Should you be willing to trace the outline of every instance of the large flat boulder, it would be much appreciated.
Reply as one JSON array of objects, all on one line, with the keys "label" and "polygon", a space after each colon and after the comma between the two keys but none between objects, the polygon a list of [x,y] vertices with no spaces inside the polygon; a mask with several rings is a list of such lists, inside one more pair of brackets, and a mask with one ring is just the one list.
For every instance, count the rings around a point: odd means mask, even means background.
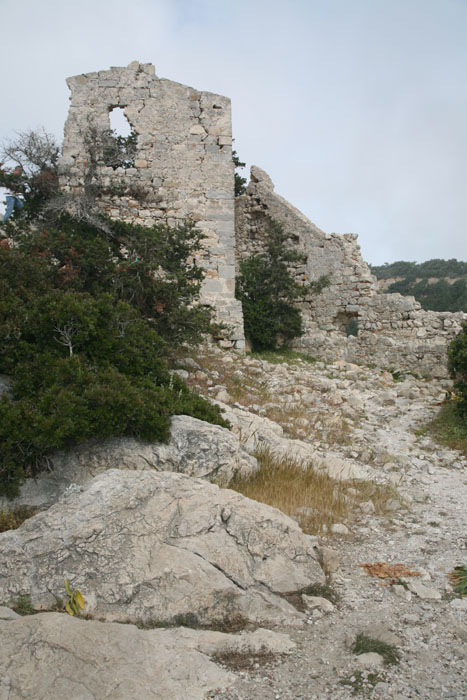
[{"label": "large flat boulder", "polygon": [[0,604],[7,605],[20,595],[29,594],[34,607],[51,607],[64,593],[64,578],[81,591],[87,603],[86,613],[110,621],[173,621],[188,617],[205,624],[240,615],[253,622],[300,624],[303,617],[279,594],[300,589],[325,579],[315,554],[316,539],[304,534],[295,522],[277,510],[202,480],[168,472],[108,470],[80,490],[67,494],[56,505],[26,521],[19,529],[0,534]]},{"label": "large flat boulder", "polygon": [[208,691],[218,688],[225,689],[235,677],[218,666],[205,655],[173,634],[167,636],[163,630],[138,630],[135,626],[79,620],[60,613],[46,613],[11,621],[0,622],[0,698],[12,700],[62,700],[67,697],[76,700],[117,700],[166,698],[176,700],[201,700]]},{"label": "large flat boulder", "polygon": [[210,657],[235,652],[248,655],[267,652],[275,654],[290,653],[295,645],[286,635],[262,629],[234,635],[217,632],[192,630],[187,628],[140,630],[134,626],[81,620],[57,613],[46,613],[24,618],[17,617],[7,623],[0,621],[0,699],[17,700],[62,700],[67,697],[76,700],[128,700],[133,697],[142,700],[153,700],[159,698],[166,700],[201,700],[208,691],[225,689],[236,679],[233,675],[211,661]]},{"label": "large flat boulder", "polygon": [[172,417],[170,441],[166,444],[146,442],[132,438],[122,437],[104,441],[89,441],[66,451],[59,451],[49,457],[50,470],[37,479],[29,479],[23,484],[19,498],[13,504],[44,507],[54,504],[69,486],[74,484],[84,485],[97,475],[109,469],[150,470],[179,472],[227,485],[236,474],[247,476],[258,468],[256,459],[247,452],[235,434],[227,429],[187,416],[181,415]]}]

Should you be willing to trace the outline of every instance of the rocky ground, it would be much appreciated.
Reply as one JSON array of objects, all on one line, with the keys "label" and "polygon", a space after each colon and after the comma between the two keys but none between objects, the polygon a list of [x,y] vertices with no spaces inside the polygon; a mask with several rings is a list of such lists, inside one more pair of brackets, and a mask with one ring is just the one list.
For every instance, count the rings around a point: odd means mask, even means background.
[{"label": "rocky ground", "polygon": [[[78,698],[157,698],[185,700],[341,700],[361,697],[384,700],[467,698],[467,599],[455,596],[448,575],[456,565],[467,565],[467,462],[459,452],[434,444],[424,429],[445,396],[449,384],[342,362],[311,362],[296,354],[279,363],[206,346],[194,356],[181,358],[176,370],[189,384],[223,407],[233,432],[186,417],[175,418],[169,445],[147,445],[129,438],[85,445],[69,453],[54,456],[52,473],[25,485],[22,502],[42,509],[18,529],[0,535],[0,606],[26,595],[38,614],[20,617],[8,607],[0,607],[0,700]],[[330,493],[340,493],[349,507],[339,511],[328,501],[296,504],[291,496],[286,512],[319,539],[304,535],[294,522],[277,511],[207,482],[223,483],[237,473],[255,474],[257,446],[268,449],[278,461],[291,456],[333,476]],[[64,575],[85,594],[85,619],[71,618],[53,604],[62,592]],[[209,623],[220,613],[230,622],[232,610],[242,614],[242,633],[234,629],[157,628],[179,617]],[[370,647],[354,649],[358,634],[373,640]],[[286,597],[284,591],[298,591],[311,581],[316,589]],[[292,493],[289,463],[283,487]]]},{"label": "rocky ground", "polygon": [[[395,485],[406,505],[391,506],[385,514],[375,515],[371,503],[364,505],[358,518],[346,523],[349,535],[320,533],[320,542],[339,552],[340,566],[332,575],[331,584],[339,599],[330,612],[310,607],[305,627],[285,630],[296,645],[293,652],[275,659],[237,660],[237,680],[229,692],[213,692],[208,697],[227,700],[343,700],[357,695],[382,700],[467,698],[467,600],[454,597],[447,576],[454,566],[467,563],[467,481],[466,460],[459,452],[436,445],[422,429],[437,410],[447,388],[446,384],[349,364],[344,362],[310,364],[299,359],[281,365],[209,349],[184,363],[187,380],[207,395],[260,416],[269,416],[282,425],[286,435],[309,443],[322,454],[338,455],[367,471],[374,479]],[[400,662],[381,666],[381,658],[358,657],[350,648],[360,632],[396,645],[400,653]],[[371,575],[359,564],[400,564],[422,575],[381,579]]]}]

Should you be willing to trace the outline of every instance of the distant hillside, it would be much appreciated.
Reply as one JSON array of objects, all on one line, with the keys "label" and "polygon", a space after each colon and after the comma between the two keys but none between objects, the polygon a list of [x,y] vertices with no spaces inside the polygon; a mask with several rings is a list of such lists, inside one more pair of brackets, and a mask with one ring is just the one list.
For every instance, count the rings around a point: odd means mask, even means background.
[{"label": "distant hillside", "polygon": [[467,311],[467,263],[453,259],[448,260],[434,259],[421,263],[398,261],[390,264],[386,263],[381,266],[370,266],[372,272],[378,280],[382,280],[381,287],[388,293],[397,292],[404,295],[413,296],[419,301],[424,309],[438,311]]}]

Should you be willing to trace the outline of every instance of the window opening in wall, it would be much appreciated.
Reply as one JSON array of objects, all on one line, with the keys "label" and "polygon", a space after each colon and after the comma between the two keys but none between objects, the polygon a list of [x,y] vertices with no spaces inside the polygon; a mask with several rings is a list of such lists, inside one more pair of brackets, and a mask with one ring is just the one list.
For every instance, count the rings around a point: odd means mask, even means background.
[{"label": "window opening in wall", "polygon": [[133,130],[127,118],[124,113],[124,109],[120,107],[115,107],[110,111],[109,115],[110,123],[110,127],[116,137],[121,137],[126,138],[131,135]]},{"label": "window opening in wall", "polygon": [[339,330],[345,333],[347,337],[350,336],[357,336],[359,331],[358,322],[358,314],[354,313],[350,313],[342,312],[337,315],[335,320]]},{"label": "window opening in wall", "polygon": [[105,164],[115,170],[120,167],[126,169],[134,167],[135,159],[137,151],[137,135],[125,115],[123,108],[115,107],[109,112],[110,128],[102,134],[103,146],[103,159]]}]

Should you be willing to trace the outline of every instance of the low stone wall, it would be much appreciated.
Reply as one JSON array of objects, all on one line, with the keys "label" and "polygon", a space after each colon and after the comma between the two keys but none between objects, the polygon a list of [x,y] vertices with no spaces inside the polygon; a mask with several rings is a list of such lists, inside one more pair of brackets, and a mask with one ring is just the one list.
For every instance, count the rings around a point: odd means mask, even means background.
[{"label": "low stone wall", "polygon": [[[268,175],[256,166],[251,171],[251,180],[244,195],[236,199],[236,245],[237,261],[264,250],[268,225],[273,220],[281,222],[290,234],[290,245],[299,249],[306,257],[306,261],[291,268],[297,280],[304,283],[328,274],[331,284],[320,295],[307,298],[301,305],[304,333],[295,343],[296,347],[330,360],[343,359],[349,361],[407,370],[438,377],[446,377],[446,346],[467,318],[467,314],[425,311],[413,297],[381,293],[375,278],[362,258],[356,234],[326,234],[312,223],[298,210],[274,192],[274,186]],[[357,328],[358,336],[346,335]]]},{"label": "low stone wall", "polygon": [[[227,324],[232,330],[232,339],[236,347],[244,347],[241,305],[235,298],[234,221],[234,166],[232,161],[231,106],[228,98],[158,78],[153,65],[134,62],[125,68],[121,67],[71,77],[67,81],[71,94],[71,103],[64,134],[63,153],[60,164],[62,189],[77,195],[83,194],[86,185],[99,187],[99,205],[111,217],[142,225],[152,225],[160,221],[173,225],[187,219],[193,220],[206,237],[199,262],[207,271],[201,295],[202,302],[215,306],[218,320]],[[134,167],[109,166],[99,142],[100,135],[110,130],[110,111],[121,107],[137,139]]]}]

